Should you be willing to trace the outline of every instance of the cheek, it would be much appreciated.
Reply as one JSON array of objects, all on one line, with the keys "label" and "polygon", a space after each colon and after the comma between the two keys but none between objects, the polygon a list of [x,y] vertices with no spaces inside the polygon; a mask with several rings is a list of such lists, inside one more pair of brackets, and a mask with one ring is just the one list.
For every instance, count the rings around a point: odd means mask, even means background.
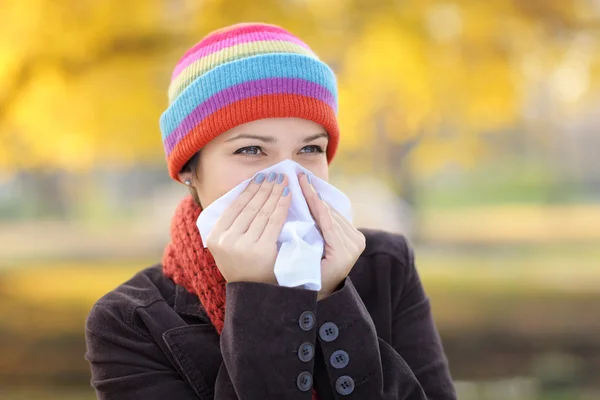
[{"label": "cheek", "polygon": [[253,176],[256,172],[230,162],[225,157],[220,159],[207,160],[207,164],[211,164],[209,168],[201,164],[201,168],[198,175],[199,181],[198,187],[200,200],[205,208],[209,205],[245,180]]},{"label": "cheek", "polygon": [[305,162],[299,161],[302,166],[310,171],[315,175],[320,178],[326,181],[329,181],[329,170],[326,158],[323,157],[318,160],[304,161]]},{"label": "cheek", "polygon": [[327,182],[329,181],[329,177],[328,172],[329,172],[327,164],[325,167],[321,169],[317,172],[315,172],[315,175],[320,178],[326,181]]}]

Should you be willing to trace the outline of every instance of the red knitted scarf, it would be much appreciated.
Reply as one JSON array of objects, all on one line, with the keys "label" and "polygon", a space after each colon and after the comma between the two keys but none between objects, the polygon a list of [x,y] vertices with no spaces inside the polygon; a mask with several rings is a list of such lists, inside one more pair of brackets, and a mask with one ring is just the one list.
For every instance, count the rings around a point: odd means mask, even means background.
[{"label": "red knitted scarf", "polygon": [[167,246],[164,252],[162,262],[164,275],[170,278],[177,284],[184,287],[191,293],[197,295],[218,333],[221,334],[224,325],[226,282],[215,262],[209,250],[204,248],[196,223],[198,217],[202,210],[193,200],[192,196],[186,196],[178,206],[171,222],[171,241]]},{"label": "red knitted scarf", "polygon": [[[170,278],[177,284],[184,287],[191,293],[197,295],[217,331],[220,335],[224,325],[225,311],[226,282],[215,262],[209,250],[204,248],[196,223],[198,217],[202,211],[200,207],[194,203],[192,197],[188,196],[181,201],[177,208],[171,223],[171,241],[167,246],[164,252],[162,262],[164,275]],[[313,400],[319,399],[313,389]]]}]

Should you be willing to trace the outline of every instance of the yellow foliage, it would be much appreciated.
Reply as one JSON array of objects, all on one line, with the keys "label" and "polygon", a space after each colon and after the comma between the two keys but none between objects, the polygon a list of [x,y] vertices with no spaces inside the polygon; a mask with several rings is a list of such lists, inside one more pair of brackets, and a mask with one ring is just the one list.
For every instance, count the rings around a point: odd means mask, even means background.
[{"label": "yellow foliage", "polygon": [[78,266],[66,264],[60,265],[54,265],[51,269],[46,266],[30,266],[15,273],[8,273],[3,279],[4,292],[8,295],[17,298],[23,297],[38,304],[67,304],[75,301],[80,307],[88,309],[103,295],[129,279],[137,272],[150,264],[141,263],[137,266],[123,267],[99,263],[92,265]]},{"label": "yellow foliage", "polygon": [[[238,0],[183,1],[137,0],[127,1],[27,0],[2,3],[3,23],[0,28],[0,168],[6,173],[8,166],[83,169],[105,162],[122,165],[143,161],[162,162],[163,153],[157,119],[166,106],[166,91],[172,68],[184,51],[210,30],[235,22],[257,20],[283,25],[309,43],[325,61],[332,63],[339,72],[341,143],[341,154],[362,154],[361,165],[377,162],[379,141],[402,143],[428,128],[411,165],[416,174],[429,174],[450,160],[469,166],[486,152],[479,133],[503,128],[520,120],[526,92],[548,76],[566,76],[568,66],[590,63],[588,74],[576,93],[559,80],[555,86],[577,101],[587,99],[585,89],[598,85],[600,56],[593,49],[594,37],[576,53],[569,52],[571,44],[551,32],[549,22],[558,21],[573,30],[588,14],[582,2],[555,0],[542,6],[532,3],[417,0],[373,3],[367,8],[362,2],[301,0],[295,2],[267,0],[260,6]],[[353,159],[344,168],[356,167]]]},{"label": "yellow foliage", "polygon": [[[348,91],[343,94],[360,101],[360,106],[349,109],[349,114],[361,108],[360,114],[368,120],[363,122],[370,127],[366,132],[373,130],[374,117],[379,116],[380,110],[385,110],[397,118],[401,116],[408,126],[416,126],[431,110],[432,104],[429,74],[422,39],[409,32],[399,29],[394,19],[385,17],[372,22],[366,30],[361,39],[348,48],[344,62],[345,67],[339,78],[341,85]],[[412,132],[390,132],[392,138],[401,139]]]},{"label": "yellow foliage", "polygon": [[[596,205],[562,205],[541,207],[534,205],[503,205],[476,208],[449,210],[431,210],[421,216],[419,229],[421,234],[429,239],[438,243],[478,243],[482,244],[501,243],[517,243],[522,245],[528,243],[541,243],[550,249],[549,243],[565,244],[572,243],[587,243],[594,244],[600,242],[600,208]],[[600,270],[600,264],[596,260],[598,255],[588,258]],[[599,251],[600,247],[592,246]]]}]

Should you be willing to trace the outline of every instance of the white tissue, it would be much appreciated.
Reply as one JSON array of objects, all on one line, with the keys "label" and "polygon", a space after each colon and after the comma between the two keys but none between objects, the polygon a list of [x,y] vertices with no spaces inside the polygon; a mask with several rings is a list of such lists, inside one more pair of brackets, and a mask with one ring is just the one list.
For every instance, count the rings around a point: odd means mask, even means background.
[{"label": "white tissue", "polygon": [[[303,172],[310,176],[314,187],[321,195],[322,199],[351,222],[351,207],[349,199],[340,191],[325,181],[317,177],[299,164],[291,160],[285,160],[259,172],[267,175],[271,172],[287,174],[289,191],[292,199],[287,218],[278,241],[278,250],[274,271],[279,285],[289,287],[304,287],[308,289],[318,291],[321,287],[321,261],[324,249],[324,241],[311,214],[299,184],[298,175]],[[206,248],[207,238],[218,219],[225,210],[239,195],[255,177],[244,181],[214,202],[201,212],[196,224]]]}]

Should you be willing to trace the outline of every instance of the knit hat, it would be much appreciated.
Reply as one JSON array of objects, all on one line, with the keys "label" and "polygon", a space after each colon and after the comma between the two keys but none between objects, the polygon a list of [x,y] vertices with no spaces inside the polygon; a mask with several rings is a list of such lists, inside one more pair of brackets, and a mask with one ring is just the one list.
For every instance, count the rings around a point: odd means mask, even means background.
[{"label": "knit hat", "polygon": [[178,174],[189,159],[212,139],[235,126],[265,118],[295,117],[313,121],[323,126],[329,134],[329,144],[326,152],[329,163],[334,156],[339,140],[339,130],[336,117],[337,109],[337,87],[334,72],[315,55],[307,45],[287,31],[277,26],[258,23],[247,23],[234,25],[212,32],[185,53],[175,68],[169,88],[169,106],[159,119],[170,177],[179,182]]}]

